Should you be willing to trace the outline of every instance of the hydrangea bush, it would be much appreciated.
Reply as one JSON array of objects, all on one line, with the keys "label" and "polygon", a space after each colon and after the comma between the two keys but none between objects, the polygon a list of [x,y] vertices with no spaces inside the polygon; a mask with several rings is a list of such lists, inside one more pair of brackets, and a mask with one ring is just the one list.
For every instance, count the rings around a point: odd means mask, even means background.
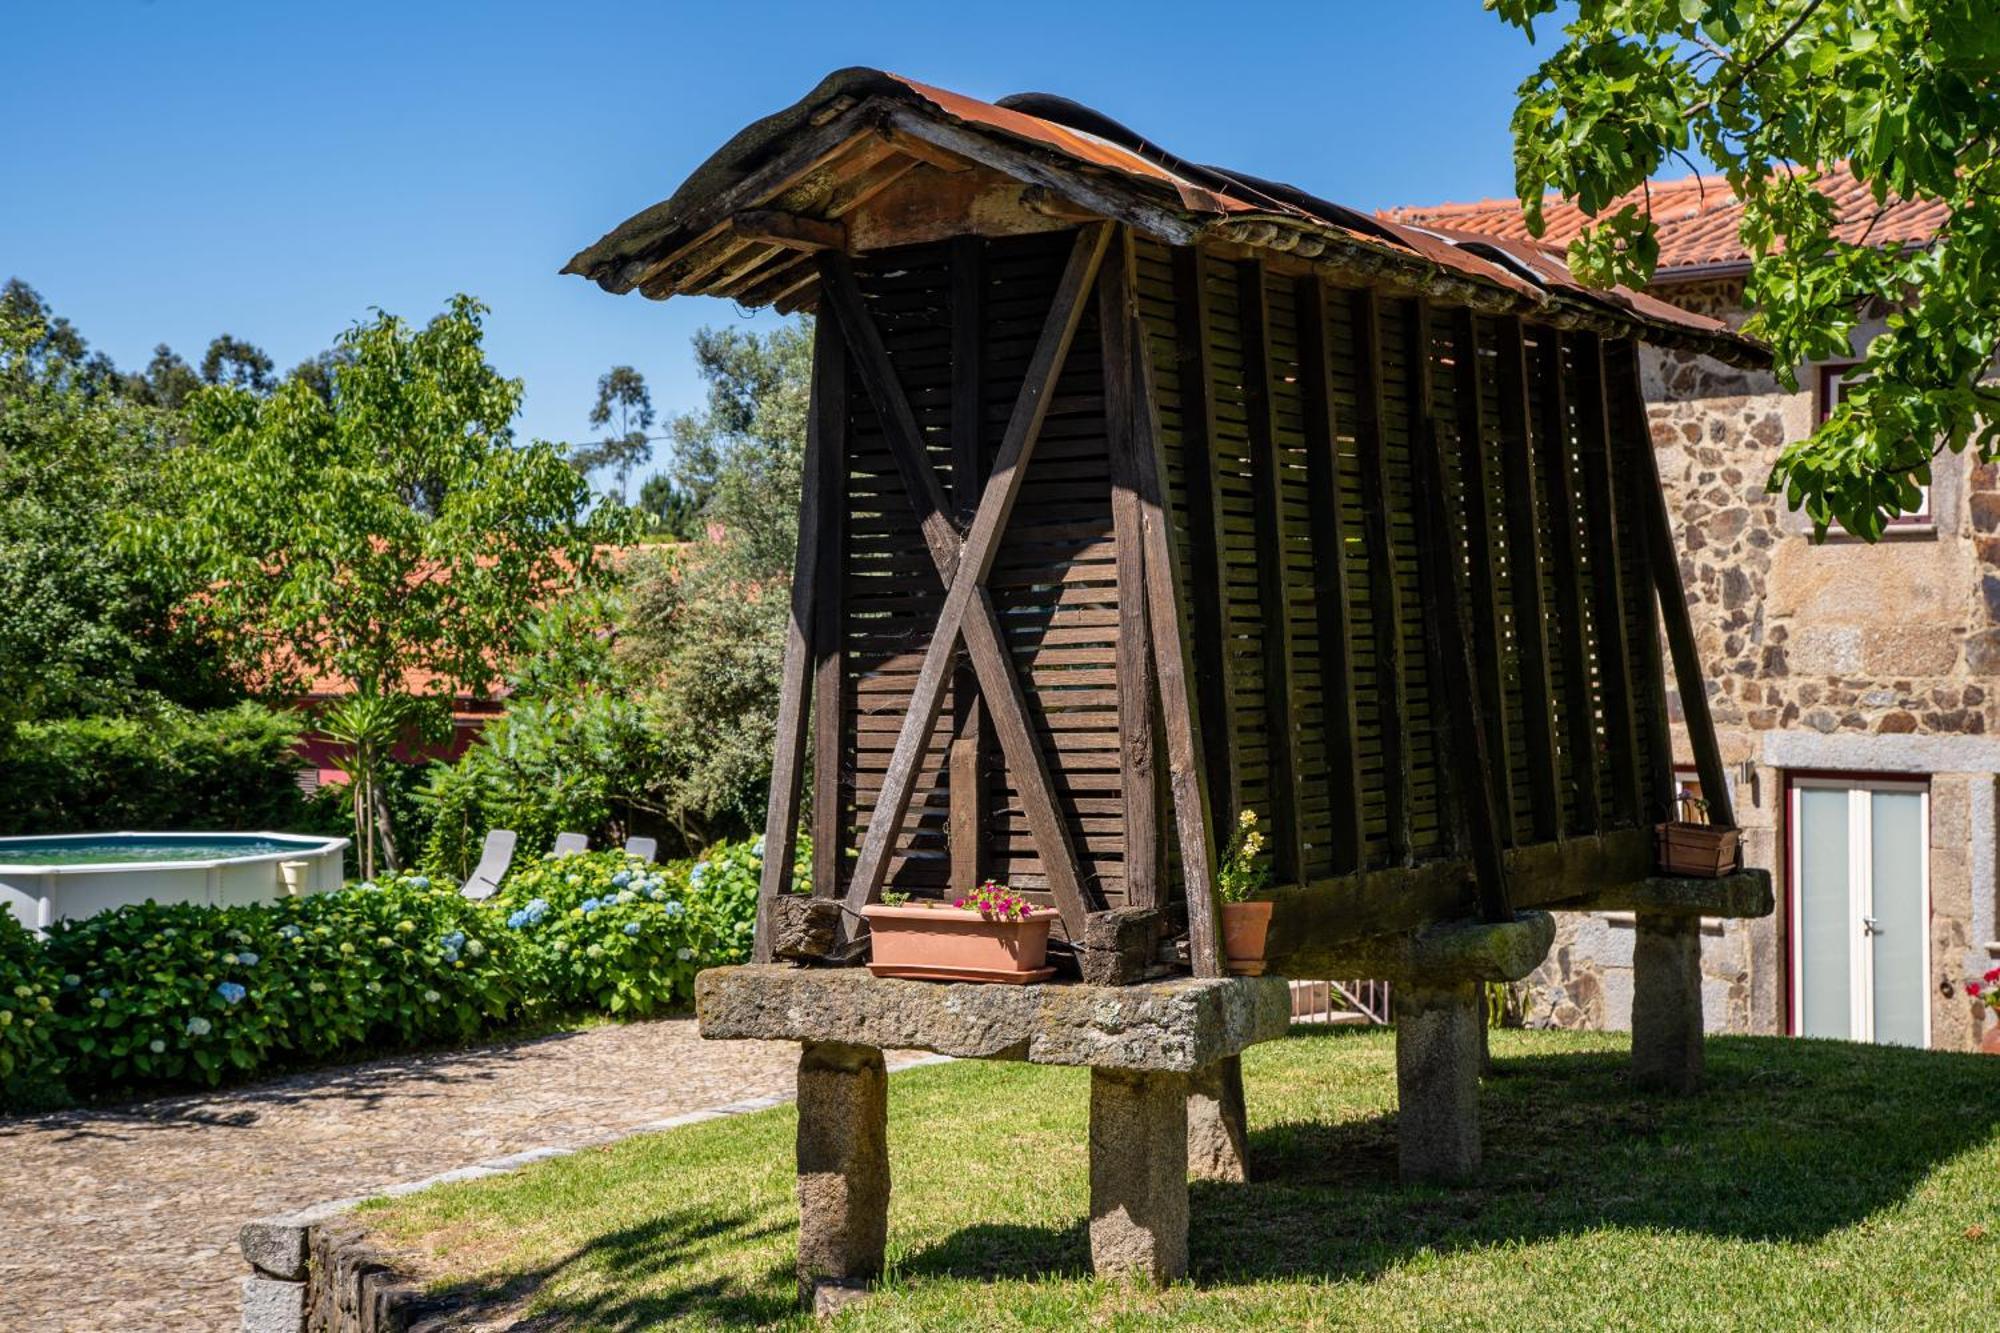
[{"label": "hydrangea bush", "polygon": [[518,865],[494,899],[479,904],[415,872],[352,885],[337,892],[235,907],[147,903],[56,926],[40,941],[0,911],[0,1107],[27,1106],[53,1089],[79,1095],[165,1083],[217,1083],[281,1065],[472,1038],[511,1025],[589,1011],[643,1017],[689,1001],[696,970],[749,956],[762,843],[719,846],[700,861],[656,867],[612,850]]}]

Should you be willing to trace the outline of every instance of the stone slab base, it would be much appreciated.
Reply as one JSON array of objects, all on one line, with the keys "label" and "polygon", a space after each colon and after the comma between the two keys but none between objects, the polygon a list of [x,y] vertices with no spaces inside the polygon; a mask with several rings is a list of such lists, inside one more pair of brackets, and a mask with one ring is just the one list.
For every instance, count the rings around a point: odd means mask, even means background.
[{"label": "stone slab base", "polygon": [[1289,988],[1281,977],[1180,979],[1116,987],[1061,983],[1021,986],[947,984],[874,977],[859,969],[799,969],[776,964],[707,969],[696,978],[696,1004],[701,1034],[707,1038],[789,1040],[933,1051],[959,1057],[1017,1059],[1035,1063],[1192,1073],[1257,1043],[1284,1035],[1290,1020]]}]

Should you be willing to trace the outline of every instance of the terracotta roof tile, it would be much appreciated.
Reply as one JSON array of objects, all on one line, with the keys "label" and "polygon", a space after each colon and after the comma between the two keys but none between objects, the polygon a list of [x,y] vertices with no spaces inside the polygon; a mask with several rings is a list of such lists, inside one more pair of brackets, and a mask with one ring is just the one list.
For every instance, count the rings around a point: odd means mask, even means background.
[{"label": "terracotta roof tile", "polygon": [[[1748,253],[1738,238],[1741,207],[1726,181],[1719,176],[1698,176],[1650,183],[1650,205],[1658,227],[1661,250],[1658,271],[1664,275],[1672,271],[1748,262]],[[1495,199],[1379,210],[1380,218],[1407,225],[1431,225],[1561,249],[1592,220],[1575,204],[1552,195],[1543,204],[1547,227],[1539,241],[1530,237],[1517,199]],[[1840,220],[1835,233],[1841,240],[1902,246],[1928,242],[1944,222],[1947,211],[1941,202],[1892,200],[1880,215],[1867,188],[1842,164],[1826,173],[1818,185],[1834,203]],[[1629,202],[1646,206],[1645,192],[1635,192],[1613,203],[1606,215]]]}]

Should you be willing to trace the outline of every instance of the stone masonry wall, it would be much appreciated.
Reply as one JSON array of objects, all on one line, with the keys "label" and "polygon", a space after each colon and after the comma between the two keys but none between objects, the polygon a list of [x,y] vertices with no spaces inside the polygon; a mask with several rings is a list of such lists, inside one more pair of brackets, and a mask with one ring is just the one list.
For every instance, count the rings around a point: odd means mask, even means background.
[{"label": "stone masonry wall", "polygon": [[[1836,534],[1816,545],[1805,522],[1764,487],[1777,456],[1817,424],[1817,372],[1809,367],[1790,392],[1771,373],[1741,371],[1692,354],[1647,349],[1643,383],[1717,733],[1749,864],[1773,870],[1781,908],[1772,920],[1708,924],[1703,933],[1704,1013],[1710,1031],[1773,1033],[1787,1030],[1782,818],[1785,769],[1766,761],[1772,734],[1802,730],[1823,737],[1824,768],[1867,774],[1878,769],[1881,737],[1986,737],[2000,732],[2000,477],[1994,468],[1947,454],[1934,466],[1931,527],[1868,544]],[[1972,922],[1990,921],[1994,884],[1972,882],[1973,865],[1991,866],[1972,845],[1967,814],[1970,777],[1945,770],[1931,776],[1932,1044],[1958,1048],[1976,1044],[1984,1012],[1962,995],[1962,978],[1985,957]],[[1629,1025],[1632,931],[1628,918],[1573,915],[1560,919],[1556,946],[1534,983],[1526,1010],[1532,1023],[1621,1028]],[[1665,300],[1741,324],[1742,280],[1723,279],[1663,288]],[[1692,765],[1678,696],[1669,690],[1677,764]]]}]

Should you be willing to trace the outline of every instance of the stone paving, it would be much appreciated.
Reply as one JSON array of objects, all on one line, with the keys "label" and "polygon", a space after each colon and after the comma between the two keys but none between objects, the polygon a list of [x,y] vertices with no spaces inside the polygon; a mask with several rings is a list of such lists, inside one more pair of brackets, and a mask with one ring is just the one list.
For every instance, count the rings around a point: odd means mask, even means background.
[{"label": "stone paving", "polygon": [[238,1318],[238,1281],[246,1271],[235,1245],[236,1229],[247,1219],[357,1195],[530,1148],[588,1144],[676,1114],[752,1097],[793,1092],[798,1047],[790,1042],[702,1042],[691,1018],[595,1028],[518,1043],[344,1066],[251,1086],[130,1105],[0,1121],[0,1330],[16,1333],[234,1329]]}]

